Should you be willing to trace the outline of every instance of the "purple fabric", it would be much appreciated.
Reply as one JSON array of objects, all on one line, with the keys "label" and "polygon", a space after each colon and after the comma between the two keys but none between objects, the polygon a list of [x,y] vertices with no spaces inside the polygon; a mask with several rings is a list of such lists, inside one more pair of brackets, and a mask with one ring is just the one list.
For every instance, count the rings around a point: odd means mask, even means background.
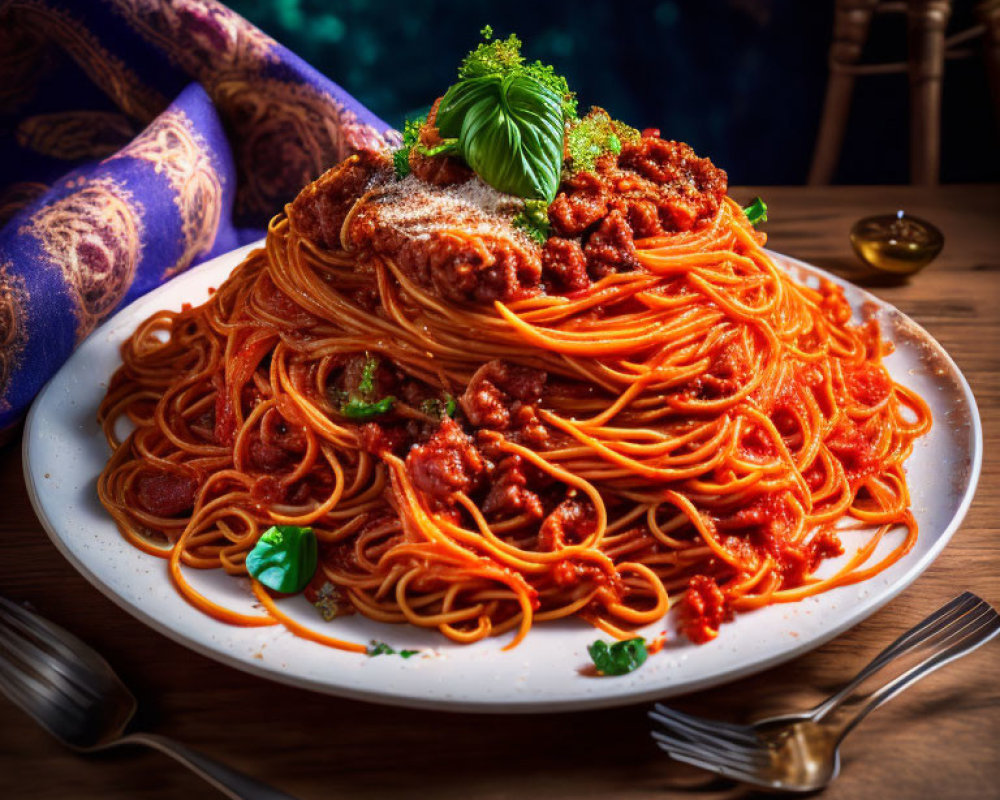
[{"label": "purple fabric", "polygon": [[267,220],[321,172],[357,150],[395,144],[399,136],[342,89],[216,0],[0,0],[0,269],[0,432],[18,422],[39,390],[89,332],[114,311],[191,266],[263,235]]}]

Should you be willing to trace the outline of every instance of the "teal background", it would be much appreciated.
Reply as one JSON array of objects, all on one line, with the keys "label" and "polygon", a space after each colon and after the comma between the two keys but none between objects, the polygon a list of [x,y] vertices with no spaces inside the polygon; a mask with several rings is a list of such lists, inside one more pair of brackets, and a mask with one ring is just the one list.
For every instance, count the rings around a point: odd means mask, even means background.
[{"label": "teal background", "polygon": [[[516,1],[444,2],[440,0],[228,0],[232,7],[343,86],[382,118],[398,126],[407,114],[424,109],[453,81],[459,59],[477,43],[479,29],[488,21],[501,36],[514,31],[524,40],[526,57],[554,64],[578,93],[582,109],[596,103],[636,127],[660,127],[665,137],[684,140],[729,172],[732,183],[800,183],[805,181],[821,110],[832,21],[833,0],[577,0],[573,2]],[[837,181],[849,183],[907,182],[907,87],[905,75],[866,78],[859,82]],[[1000,180],[998,135],[982,61],[976,58],[948,63],[945,82],[942,175],[944,181]],[[905,19],[887,16],[876,19],[867,56],[872,61],[905,58]],[[955,0],[951,31],[971,24],[971,0]]]}]

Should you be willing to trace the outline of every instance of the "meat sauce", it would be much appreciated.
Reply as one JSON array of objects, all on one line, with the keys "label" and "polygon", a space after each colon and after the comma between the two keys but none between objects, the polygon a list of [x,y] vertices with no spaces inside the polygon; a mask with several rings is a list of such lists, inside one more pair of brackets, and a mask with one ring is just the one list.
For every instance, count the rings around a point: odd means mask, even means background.
[{"label": "meat sauce", "polygon": [[[650,129],[641,138],[597,159],[593,170],[567,174],[548,210],[551,235],[540,247],[511,222],[523,204],[486,186],[459,160],[410,152],[411,177],[399,180],[385,153],[363,152],[334,168],[304,190],[287,209],[291,228],[321,248],[354,251],[362,272],[376,257],[388,261],[421,288],[450,302],[471,303],[507,302],[544,293],[573,296],[610,274],[643,269],[636,257],[636,240],[698,228],[715,215],[727,191],[727,175],[684,144],[666,140]],[[437,511],[458,515],[454,497],[459,491],[471,497],[489,522],[520,515],[538,521],[537,549],[551,552],[583,541],[596,530],[597,514],[592,504],[521,457],[497,447],[501,438],[541,450],[557,445],[536,412],[548,391],[572,392],[574,386],[554,385],[545,372],[495,359],[478,368],[457,398],[460,418],[389,414],[357,425],[362,447],[373,455],[392,453],[403,459],[412,484]],[[787,494],[767,494],[730,515],[710,520],[726,548],[770,553],[787,585],[799,585],[821,559],[843,551],[835,533],[828,529],[793,547],[781,538],[793,515]],[[258,431],[246,438],[244,469],[258,476],[249,493],[254,504],[303,503],[328,493],[334,479],[322,463],[293,484],[286,480],[306,450],[305,434],[276,407],[263,415]],[[216,378],[216,404],[190,425],[200,437],[221,445],[234,444],[238,412],[226,385],[247,385],[238,402],[244,418],[260,401],[249,378],[256,369],[265,373],[273,341],[257,340],[239,346],[233,368]],[[713,577],[693,577],[681,609],[684,632],[695,642],[709,641],[733,612]],[[145,472],[136,479],[135,500],[150,513],[172,517],[192,511],[198,483],[193,477],[166,472]],[[751,359],[739,341],[716,350],[709,367],[689,389],[694,396],[708,400],[729,395],[747,382]],[[877,444],[860,422],[844,419],[827,441],[855,485],[875,468]],[[412,410],[439,399],[430,387],[385,363],[371,376],[376,397],[393,396]],[[872,409],[890,397],[892,386],[884,370],[861,366],[845,371],[840,389],[857,405]],[[281,292],[266,275],[262,276],[254,300],[298,334],[317,325],[318,320]],[[586,583],[617,594],[624,591],[617,576],[594,564],[566,560],[552,574],[560,589]],[[327,380],[329,399],[343,396],[357,386],[367,357],[359,353],[339,360]],[[739,442],[746,459],[765,464],[779,455],[771,439],[750,425]],[[805,373],[793,377],[773,402],[792,408],[797,392],[810,390],[818,378]],[[824,312],[840,323],[851,313],[841,294],[824,292]],[[354,297],[359,306],[378,314],[380,298],[372,286],[361,286]],[[326,555],[348,566],[357,557],[347,539]],[[428,148],[438,143],[433,110],[419,140]],[[805,479],[818,487],[824,476],[814,469]],[[319,584],[310,587],[310,599],[321,599]],[[880,346],[877,329],[869,337],[872,349]]]},{"label": "meat sauce", "polygon": [[[571,294],[614,272],[642,269],[635,257],[637,239],[696,228],[716,213],[727,189],[727,174],[696,154],[687,144],[660,139],[657,131],[646,131],[643,137],[597,159],[593,171],[567,174],[548,210],[551,235],[541,247],[511,223],[521,208],[521,201],[493,190],[473,175],[467,167],[452,157],[422,155],[415,147],[410,154],[411,177],[396,179],[388,155],[364,152],[325,174],[290,204],[288,215],[294,229],[323,247],[338,248],[345,242],[363,261],[367,253],[387,257],[419,285],[448,300],[463,302],[511,301],[543,293]],[[433,111],[419,138],[426,148],[439,142]]]}]

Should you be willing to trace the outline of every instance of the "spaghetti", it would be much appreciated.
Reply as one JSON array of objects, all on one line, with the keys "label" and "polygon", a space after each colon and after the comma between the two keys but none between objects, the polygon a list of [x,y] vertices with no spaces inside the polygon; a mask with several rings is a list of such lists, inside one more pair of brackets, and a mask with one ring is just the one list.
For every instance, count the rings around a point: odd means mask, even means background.
[{"label": "spaghetti", "polygon": [[[365,647],[308,630],[281,611],[281,601],[254,580],[259,613],[232,612],[196,591],[184,575],[188,569],[219,569],[246,576],[245,557],[270,525],[310,526],[320,541],[320,564],[306,595],[334,599],[339,612],[436,629],[455,642],[471,642],[510,631],[513,648],[535,623],[576,616],[620,639],[664,618],[673,598],[681,603],[681,628],[695,643],[710,640],[732,613],[798,599],[872,576],[909,552],[917,537],[902,466],[915,440],[931,425],[927,405],[892,379],[880,361],[889,348],[874,321],[854,326],[841,290],[828,282],[813,289],[791,281],[762,249],[763,240],[715,177],[679,192],[677,176],[642,177],[642,158],[694,158],[651,132],[566,183],[550,209],[554,235],[540,248],[510,224],[512,213],[475,175],[441,186],[414,176],[400,182],[383,154],[356,155],[324,175],[270,224],[265,248],[251,253],[204,305],[154,314],[129,338],[99,415],[114,452],[98,483],[99,496],[130,543],[168,561],[170,578],[192,605],[238,626],[280,624],[323,644],[361,651]],[[820,562],[842,552],[836,525],[848,517],[871,531],[864,545],[828,578],[814,576]],[[366,380],[364,417],[350,416],[345,400]],[[119,442],[115,424],[126,416],[135,430]],[[875,554],[893,527],[901,529],[887,554]],[[652,231],[640,218],[650,202],[658,223]]]}]

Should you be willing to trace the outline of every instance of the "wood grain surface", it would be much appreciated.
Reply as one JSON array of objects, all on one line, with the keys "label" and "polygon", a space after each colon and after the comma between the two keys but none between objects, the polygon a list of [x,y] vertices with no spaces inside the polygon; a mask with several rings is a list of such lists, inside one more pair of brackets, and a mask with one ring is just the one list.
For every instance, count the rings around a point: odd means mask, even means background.
[{"label": "wood grain surface", "polygon": [[[249,676],[194,653],[156,633],[120,610],[75,572],[50,543],[29,506],[21,471],[18,439],[0,451],[0,595],[28,602],[99,649],[140,699],[139,727],[175,737],[305,800],[324,798],[693,798],[711,800],[762,795],[668,760],[649,741],[644,706],[544,716],[487,716],[403,710],[313,694]],[[915,584],[874,616],[809,655],[755,676],[675,701],[678,708],[730,720],[744,720],[811,705],[846,681],[887,643],[945,601],[967,588],[1000,606],[1000,262],[1000,186],[925,188],[906,187],[762,188],[732,190],[744,202],[759,192],[770,204],[769,246],[861,282],[925,326],[953,356],[973,386],[983,419],[986,443],[982,476],[971,512],[943,554]],[[996,641],[932,675],[865,721],[845,742],[843,775],[824,794],[824,798],[1000,798],[1000,641]],[[8,799],[215,798],[222,796],[161,755],[136,749],[83,758],[63,748],[0,695],[0,796]],[[861,216],[901,209],[933,221],[947,236],[943,254],[922,273],[903,283],[875,282],[860,271],[846,236],[852,222]]]}]

